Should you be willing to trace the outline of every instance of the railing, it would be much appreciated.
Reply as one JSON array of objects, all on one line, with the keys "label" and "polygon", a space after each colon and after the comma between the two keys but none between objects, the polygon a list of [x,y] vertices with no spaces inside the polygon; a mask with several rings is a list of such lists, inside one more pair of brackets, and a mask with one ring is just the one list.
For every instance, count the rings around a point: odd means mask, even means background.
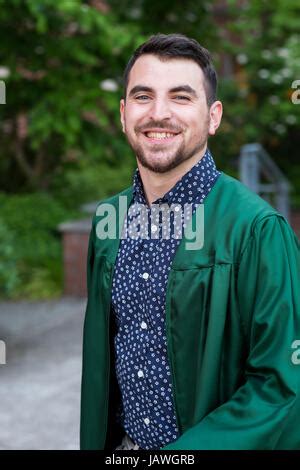
[{"label": "railing", "polygon": [[290,198],[289,194],[292,188],[289,182],[275,163],[261,145],[257,143],[242,145],[239,160],[239,167],[240,179],[242,183],[265,199],[274,207],[289,221],[290,219]]}]

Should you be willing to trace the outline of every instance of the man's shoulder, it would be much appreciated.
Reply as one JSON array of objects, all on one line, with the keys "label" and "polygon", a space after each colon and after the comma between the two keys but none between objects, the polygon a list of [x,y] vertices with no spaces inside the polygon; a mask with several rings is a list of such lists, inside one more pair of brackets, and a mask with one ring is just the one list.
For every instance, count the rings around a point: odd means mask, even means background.
[{"label": "man's shoulder", "polygon": [[235,178],[225,173],[221,173],[218,183],[216,186],[216,192],[215,197],[219,200],[220,204],[226,211],[227,215],[232,217],[236,220],[244,220],[248,223],[255,220],[259,220],[268,216],[276,216],[280,215],[276,209],[270,205],[267,201],[251,190]]},{"label": "man's shoulder", "polygon": [[236,179],[224,173],[222,173],[204,203],[205,208],[206,246],[209,253],[216,251],[228,254],[228,260],[238,260],[241,254],[254,234],[260,234],[260,227],[267,225],[269,228],[274,223],[285,218],[266,201],[248,188]]}]

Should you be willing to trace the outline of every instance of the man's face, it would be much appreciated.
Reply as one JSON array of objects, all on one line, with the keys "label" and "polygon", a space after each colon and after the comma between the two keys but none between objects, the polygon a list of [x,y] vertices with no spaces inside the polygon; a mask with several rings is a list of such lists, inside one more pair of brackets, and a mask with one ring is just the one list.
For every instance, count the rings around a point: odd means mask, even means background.
[{"label": "man's face", "polygon": [[208,134],[213,134],[215,130],[212,126],[210,112],[206,99],[203,72],[197,63],[189,59],[173,58],[164,62],[152,54],[148,54],[140,57],[135,63],[130,72],[126,98],[126,102],[121,99],[120,108],[122,126],[130,145],[135,153],[140,164],[154,172],[165,173],[176,167],[181,163],[193,157],[205,149],[207,142]]}]

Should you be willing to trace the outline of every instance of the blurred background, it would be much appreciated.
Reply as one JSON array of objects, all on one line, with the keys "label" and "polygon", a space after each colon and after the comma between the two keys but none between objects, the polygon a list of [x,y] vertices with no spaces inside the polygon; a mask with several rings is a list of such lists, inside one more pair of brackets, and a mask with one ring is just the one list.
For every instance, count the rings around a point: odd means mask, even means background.
[{"label": "blurred background", "polygon": [[78,448],[78,438],[80,361],[83,317],[85,304],[85,258],[90,219],[96,201],[115,193],[131,184],[136,162],[121,130],[119,119],[119,101],[122,94],[122,72],[135,48],[152,34],[180,32],[196,39],[211,52],[219,77],[219,97],[225,106],[221,128],[209,144],[219,169],[241,179],[241,157],[246,144],[258,143],[270,160],[262,180],[268,197],[280,187],[266,188],[267,179],[275,174],[289,185],[290,221],[296,233],[300,232],[300,135],[299,128],[300,106],[300,77],[299,42],[300,6],[298,0],[216,0],[212,1],[128,0],[0,0],[0,80],[6,91],[6,99],[0,106],[0,338],[6,343],[6,365],[0,365],[0,448]]}]

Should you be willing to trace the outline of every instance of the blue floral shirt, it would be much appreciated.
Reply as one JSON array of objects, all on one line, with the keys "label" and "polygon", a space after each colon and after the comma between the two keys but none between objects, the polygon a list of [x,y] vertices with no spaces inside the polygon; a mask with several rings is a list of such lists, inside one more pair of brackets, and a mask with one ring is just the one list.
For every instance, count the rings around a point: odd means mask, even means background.
[{"label": "blue floral shirt", "polygon": [[[149,207],[146,201],[142,182],[137,168],[133,183],[133,201],[128,213],[126,221],[129,236],[121,239],[113,276],[112,297],[112,304],[117,326],[117,331],[114,341],[116,360],[116,374],[122,397],[122,406],[120,420],[125,432],[143,449],[158,449],[179,438],[173,399],[170,365],[168,361],[165,322],[165,301],[168,276],[175,253],[181,239],[180,228],[183,234],[187,224],[198,205],[203,203],[205,198],[212,188],[220,174],[208,149],[202,159],[176,183],[174,187]],[[190,205],[191,210],[186,217],[181,217],[180,224],[174,214],[176,210],[170,212],[170,227],[166,230],[162,211],[178,206],[183,209],[183,205]],[[159,208],[158,217],[154,213],[153,208]],[[135,229],[131,231],[133,220]]]}]

